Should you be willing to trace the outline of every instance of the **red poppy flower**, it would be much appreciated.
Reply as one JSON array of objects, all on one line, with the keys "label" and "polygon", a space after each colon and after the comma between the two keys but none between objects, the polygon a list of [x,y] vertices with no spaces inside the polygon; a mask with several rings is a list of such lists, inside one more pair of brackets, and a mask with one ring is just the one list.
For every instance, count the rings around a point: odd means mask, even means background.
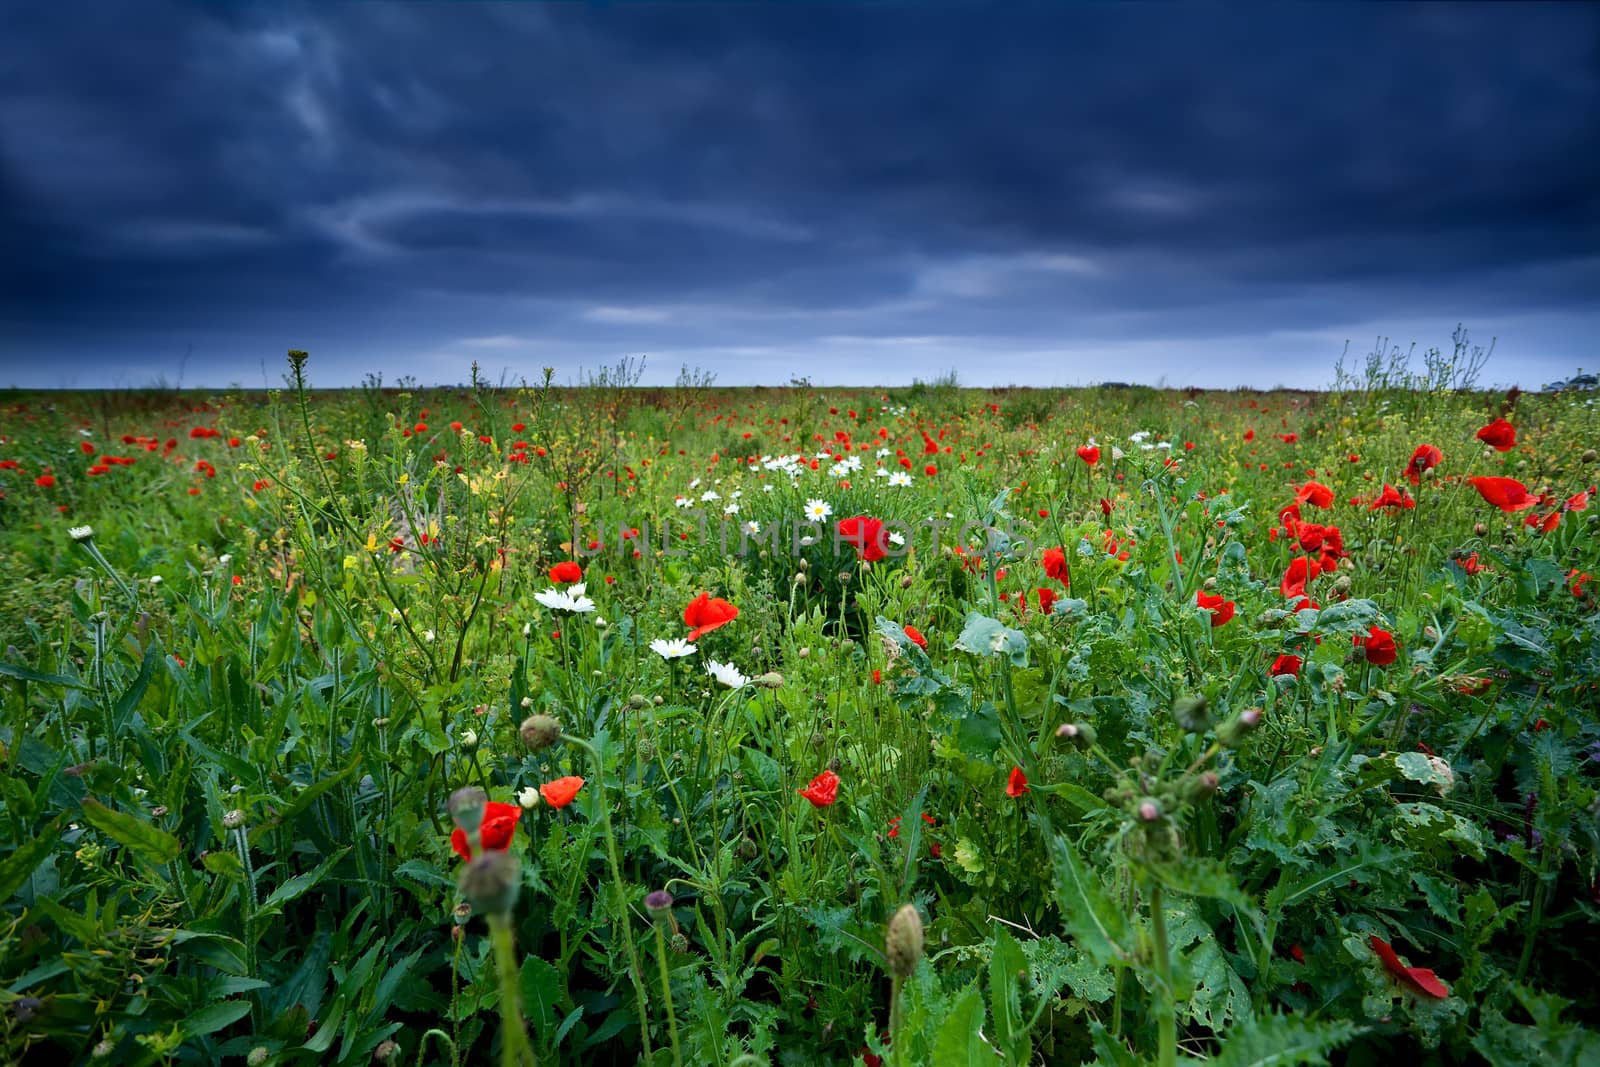
[{"label": "red poppy flower", "polygon": [[830,770],[825,770],[812,779],[808,785],[796,791],[815,807],[820,808],[832,805],[836,801],[840,782],[838,775]]},{"label": "red poppy flower", "polygon": [[1283,596],[1290,599],[1298,599],[1306,595],[1307,583],[1321,571],[1320,564],[1315,565],[1309,557],[1300,556],[1291,561],[1280,583],[1280,590]]},{"label": "red poppy flower", "polygon": [[1384,666],[1393,663],[1397,657],[1397,646],[1392,634],[1372,624],[1367,635],[1358,634],[1353,637],[1354,645],[1362,651],[1367,661],[1378,666]]},{"label": "red poppy flower", "polygon": [[1271,676],[1286,675],[1298,676],[1303,662],[1299,656],[1291,654],[1282,654],[1276,658],[1269,672]]},{"label": "red poppy flower", "polygon": [[50,488],[54,486],[56,482],[54,475],[50,474],[44,474],[39,476],[35,480],[35,484],[42,488]]},{"label": "red poppy flower", "polygon": [[1196,596],[1197,605],[1202,609],[1211,613],[1211,627],[1220,627],[1235,617],[1235,603],[1224,599],[1220,594],[1209,594],[1202,590],[1198,590]]},{"label": "red poppy flower", "polygon": [[1100,460],[1100,450],[1097,446],[1089,445],[1084,445],[1077,448],[1076,452],[1080,459],[1090,466],[1095,465]]},{"label": "red poppy flower", "polygon": [[551,581],[557,583],[575,583],[582,580],[583,574],[581,566],[573,561],[563,561],[556,564],[549,569],[549,576]]},{"label": "red poppy flower", "polygon": [[1382,492],[1370,503],[1369,510],[1376,510],[1383,507],[1396,507],[1404,509],[1415,508],[1415,500],[1407,493],[1403,493],[1386,482]]},{"label": "red poppy flower", "polygon": [[1590,494],[1588,490],[1583,490],[1568,498],[1562,506],[1562,511],[1579,511],[1586,510],[1589,504]]},{"label": "red poppy flower", "polygon": [[902,628],[905,634],[909,640],[920,648],[925,650],[927,647],[927,641],[924,635],[915,627],[908,624]]},{"label": "red poppy flower", "polygon": [[1450,992],[1431,969],[1410,967],[1403,963],[1391,945],[1374,935],[1369,935],[1369,943],[1388,971],[1403,983],[1428,996],[1440,999],[1448,998]]},{"label": "red poppy flower", "polygon": [[1512,478],[1495,476],[1479,476],[1470,479],[1471,484],[1476,488],[1485,501],[1505,512],[1514,512],[1536,507],[1539,500],[1530,494],[1524,484]]},{"label": "red poppy flower", "polygon": [[1005,792],[1008,797],[1017,798],[1029,791],[1027,779],[1020,767],[1013,767],[1009,775]]},{"label": "red poppy flower", "polygon": [[1064,549],[1060,547],[1055,547],[1044,550],[1041,561],[1044,571],[1050,577],[1066,585],[1070,585],[1070,569],[1066,559]]},{"label": "red poppy flower", "polygon": [[840,541],[853,545],[859,559],[869,562],[883,559],[886,554],[886,531],[881,520],[865,516],[856,516],[841,520],[837,527]]},{"label": "red poppy flower", "polygon": [[1404,472],[1405,478],[1413,485],[1420,484],[1421,473],[1436,466],[1442,461],[1442,454],[1438,448],[1430,444],[1421,444],[1415,450]]},{"label": "red poppy flower", "polygon": [[1313,481],[1308,481],[1297,491],[1296,500],[1300,503],[1308,503],[1319,508],[1330,508],[1334,502],[1334,494],[1332,488]]},{"label": "red poppy flower", "polygon": [[1508,451],[1516,446],[1516,430],[1505,418],[1497,418],[1478,430],[1475,437],[1501,453]]},{"label": "red poppy flower", "polygon": [[554,808],[563,808],[571,803],[585,783],[585,779],[578,776],[566,776],[541,785],[538,790],[545,803]]},{"label": "red poppy flower", "polygon": [[1036,590],[1038,609],[1042,614],[1050,614],[1057,599],[1057,595],[1050,588],[1041,587]]},{"label": "red poppy flower", "polygon": [[[491,801],[485,805],[478,833],[481,846],[486,850],[503,851],[509,847],[523,810],[517,805]],[[467,835],[462,829],[458,828],[452,832],[451,842],[452,850],[464,860],[469,861],[473,858]]]},{"label": "red poppy flower", "polygon": [[693,641],[731,621],[739,615],[739,609],[724,599],[710,597],[709,593],[703,592],[689,603],[684,610],[683,617],[685,624],[692,628],[687,639]]}]

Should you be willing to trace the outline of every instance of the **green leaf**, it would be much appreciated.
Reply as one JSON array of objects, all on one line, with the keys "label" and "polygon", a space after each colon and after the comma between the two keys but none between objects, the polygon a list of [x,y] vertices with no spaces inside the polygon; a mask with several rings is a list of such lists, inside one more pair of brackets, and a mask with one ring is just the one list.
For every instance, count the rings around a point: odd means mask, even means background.
[{"label": "green leaf", "polygon": [[92,688],[82,680],[66,676],[41,672],[16,664],[0,662],[0,677],[8,677],[23,681],[61,686],[76,689],[87,690]]},{"label": "green leaf", "polygon": [[1206,1063],[1213,1067],[1296,1067],[1300,1065],[1323,1065],[1328,1063],[1327,1053],[1347,1043],[1360,1033],[1360,1028],[1348,1021],[1311,1023],[1292,1016],[1268,1014],[1241,1022],[1228,1030],[1220,1054],[1207,1061],[1185,1058],[1182,1062],[1188,1064]]},{"label": "green leaf", "polygon": [[119,843],[155,863],[164,864],[175,860],[182,854],[182,845],[175,836],[134,815],[113,810],[91,797],[82,801],[81,808],[87,822]]},{"label": "green leaf", "polygon": [[980,1035],[985,1015],[977,983],[972,983],[961,993],[950,1007],[935,1036],[931,1060],[933,1067],[993,1067],[997,1060],[993,1050]]},{"label": "green leaf", "polygon": [[363,759],[358,755],[352,762],[337,772],[305,788],[283,809],[278,817],[281,822],[288,823],[310,807],[313,802],[329,790],[352,776],[359,768]]},{"label": "green leaf", "polygon": [[1121,909],[1110,899],[1098,877],[1084,863],[1075,845],[1063,835],[1055,833],[1050,843],[1056,875],[1056,891],[1064,922],[1079,946],[1097,962],[1103,963],[1124,956],[1122,945],[1127,943],[1126,919]]},{"label": "green leaf", "polygon": [[308,891],[325,878],[334,865],[348,853],[348,848],[328,857],[313,870],[290,878],[280,885],[262,902],[259,914],[281,910],[282,905],[299,897]]},{"label": "green leaf", "polygon": [[521,970],[521,985],[524,1013],[538,1034],[546,1033],[554,1026],[558,1017],[558,1007],[562,994],[562,975],[552,964],[536,956],[529,956],[524,960]]},{"label": "green leaf", "polygon": [[997,924],[989,969],[990,993],[990,1013],[993,1020],[995,1044],[1008,1063],[1028,1063],[1031,1058],[1031,1047],[1022,1013],[1019,982],[1027,967],[1027,960],[1020,946],[1003,926]]},{"label": "green leaf", "polygon": [[982,656],[1006,655],[1014,666],[1025,667],[1028,663],[1028,644],[1026,635],[1022,631],[1009,628],[997,620],[974,611],[967,615],[963,629],[956,643],[958,649]]},{"label": "green leaf", "polygon": [[185,1033],[191,1037],[209,1034],[225,1028],[248,1015],[251,1009],[250,1002],[243,1000],[225,1000],[207,1006],[187,1016],[181,1025]]},{"label": "green leaf", "polygon": [[57,822],[52,821],[35,837],[25,842],[7,856],[0,864],[0,903],[8,900],[26,883],[36,869],[49,855],[58,839]]}]

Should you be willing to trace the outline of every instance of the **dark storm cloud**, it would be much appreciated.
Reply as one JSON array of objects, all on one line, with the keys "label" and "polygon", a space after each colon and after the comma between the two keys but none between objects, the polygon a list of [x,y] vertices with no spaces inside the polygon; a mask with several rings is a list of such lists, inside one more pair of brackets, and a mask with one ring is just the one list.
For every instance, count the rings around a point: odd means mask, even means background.
[{"label": "dark storm cloud", "polygon": [[973,6],[363,4],[300,7],[183,5],[19,8],[0,44],[1,377],[50,385],[161,373],[192,344],[191,380],[253,380],[291,344],[313,348],[322,381],[352,381],[371,368],[455,381],[472,359],[525,372],[646,351],[715,368],[727,382],[810,372],[819,380],[902,380],[957,364],[968,380],[1071,381],[1142,374],[1209,381],[1323,381],[1343,336],[1412,328],[1439,344],[1458,318],[1503,335],[1500,377],[1556,377],[1582,362],[1600,315],[1600,16],[1581,6],[1199,8],[1158,6],[991,9]]}]

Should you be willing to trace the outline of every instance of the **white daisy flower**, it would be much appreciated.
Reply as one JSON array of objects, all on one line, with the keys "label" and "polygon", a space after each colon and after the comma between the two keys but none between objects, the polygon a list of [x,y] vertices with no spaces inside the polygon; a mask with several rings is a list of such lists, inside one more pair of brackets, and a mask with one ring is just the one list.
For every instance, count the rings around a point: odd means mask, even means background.
[{"label": "white daisy flower", "polygon": [[761,533],[761,527],[759,522],[755,520],[749,520],[741,525],[741,531],[748,536],[753,536]]},{"label": "white daisy flower", "polygon": [[710,502],[720,499],[720,495],[714,490],[708,490],[701,494],[700,499],[703,502]]},{"label": "white daisy flower", "polygon": [[649,647],[658,655],[667,660],[686,657],[695,654],[698,650],[694,644],[682,638],[664,639],[659,638],[651,641]]},{"label": "white daisy flower", "polygon": [[586,587],[585,583],[577,583],[564,590],[550,589],[543,592],[534,594],[534,599],[542,605],[555,611],[571,613],[588,613],[594,611],[596,606],[594,601],[585,595]]},{"label": "white daisy flower", "polygon": [[735,666],[718,662],[713,660],[707,663],[708,672],[720,683],[728,688],[738,690],[749,684],[749,678],[742,674]]},{"label": "white daisy flower", "polygon": [[723,514],[731,516],[739,514],[740,506],[737,502],[730,502],[723,508]]},{"label": "white daisy flower", "polygon": [[907,472],[903,470],[894,472],[889,475],[889,485],[895,487],[910,487],[913,483],[912,476]]},{"label": "white daisy flower", "polygon": [[82,542],[88,540],[94,536],[94,532],[92,527],[88,525],[70,527],[68,532],[71,539],[76,542]]},{"label": "white daisy flower", "polygon": [[903,547],[905,544],[905,538],[903,534],[897,531],[890,531],[887,535],[887,540],[892,544],[898,547]]},{"label": "white daisy flower", "polygon": [[833,514],[831,506],[821,499],[812,499],[807,501],[803,513],[807,519],[816,522],[824,521]]}]

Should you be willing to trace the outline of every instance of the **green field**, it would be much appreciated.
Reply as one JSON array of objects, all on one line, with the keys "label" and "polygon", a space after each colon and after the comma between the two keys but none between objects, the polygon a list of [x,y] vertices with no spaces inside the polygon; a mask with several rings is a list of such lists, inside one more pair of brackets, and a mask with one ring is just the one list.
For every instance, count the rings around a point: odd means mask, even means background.
[{"label": "green field", "polygon": [[331,1063],[975,1064],[1600,1062],[1600,811],[1599,406],[1593,395],[1387,388],[1381,376],[1328,393],[963,389],[950,381],[893,389],[637,388],[626,370],[582,387],[315,390],[6,394],[0,411],[0,565],[7,576],[0,695],[0,1061],[26,1063]]}]

